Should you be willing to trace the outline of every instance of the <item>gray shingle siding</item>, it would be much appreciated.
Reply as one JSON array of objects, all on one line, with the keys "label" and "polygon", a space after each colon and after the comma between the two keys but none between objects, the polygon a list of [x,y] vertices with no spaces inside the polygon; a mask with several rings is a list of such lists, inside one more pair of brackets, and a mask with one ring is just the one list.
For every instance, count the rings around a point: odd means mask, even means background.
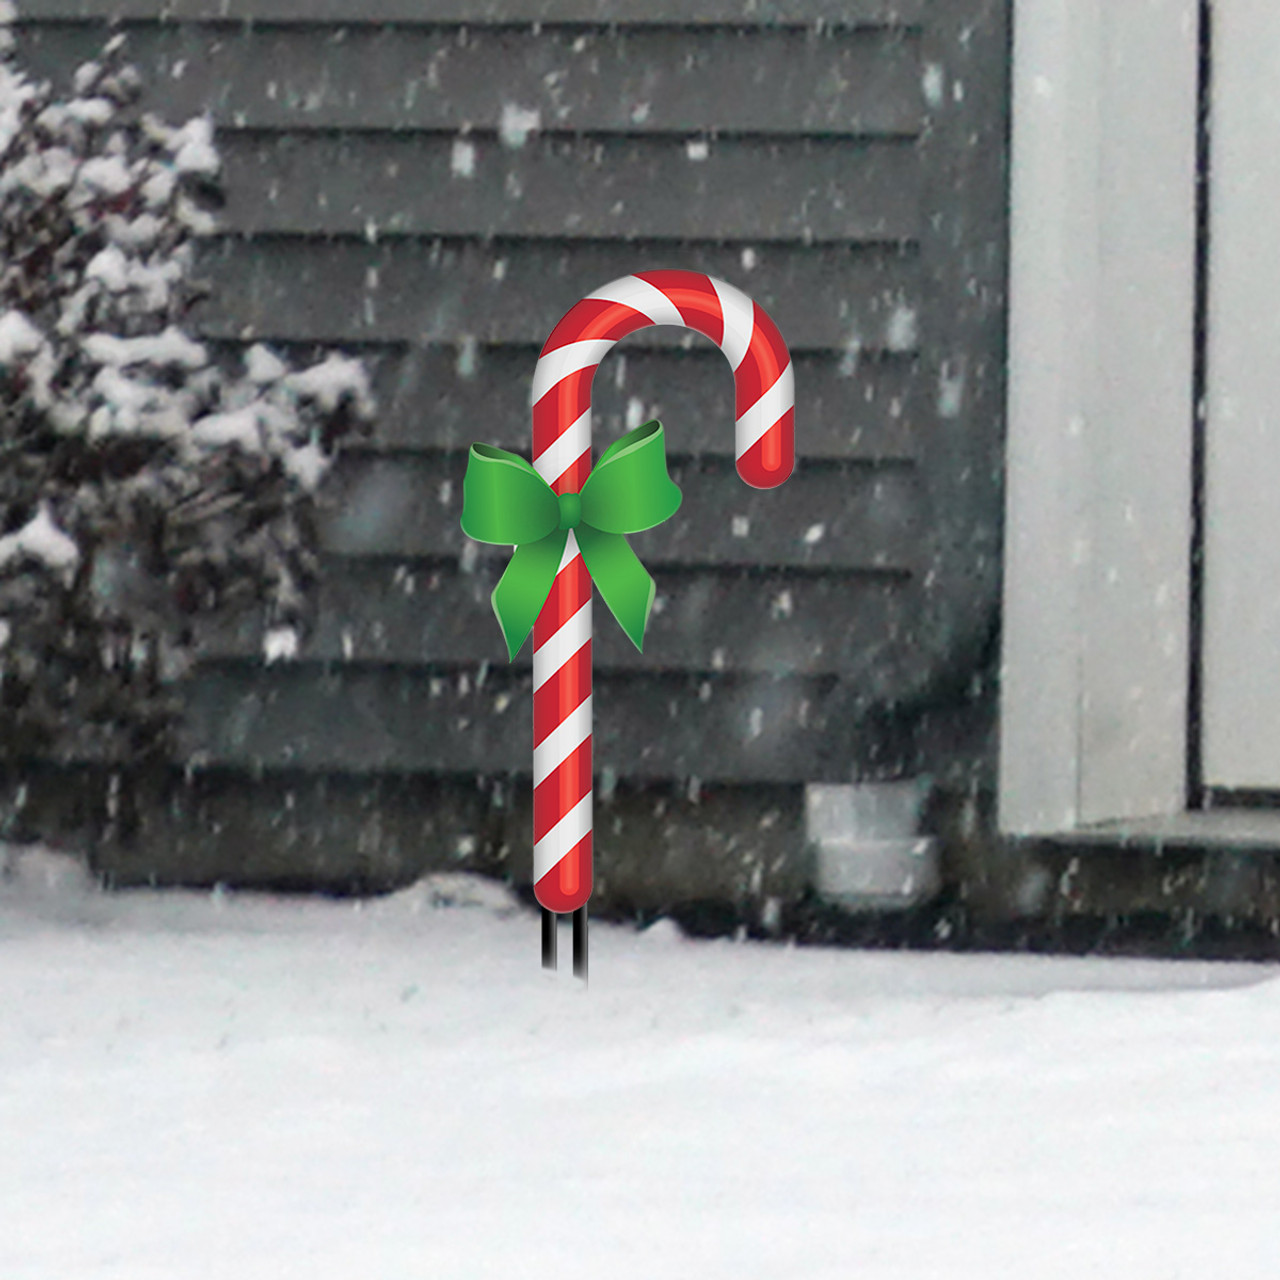
[{"label": "gray shingle siding", "polygon": [[[328,488],[321,524],[327,559],[317,631],[295,665],[261,668],[253,624],[210,630],[205,667],[192,686],[185,743],[198,760],[233,767],[460,775],[529,769],[529,653],[509,666],[487,598],[505,557],[465,548],[457,521],[465,448],[475,439],[528,451],[528,388],[540,343],[572,302],[609,279],[646,267],[687,266],[733,280],[773,315],[796,356],[798,471],[779,491],[744,488],[732,468],[732,378],[709,342],[673,330],[641,331],[607,358],[597,383],[597,438],[604,442],[642,417],[661,416],[685,504],[676,520],[633,540],[662,597],[643,656],[635,653],[601,610],[595,640],[596,766],[628,778],[793,783],[944,766],[969,712],[956,692],[986,652],[998,608],[1008,21],[1004,2],[667,0],[642,6],[603,0],[216,0],[27,0],[19,54],[35,72],[64,84],[117,18],[149,86],[142,107],[174,120],[212,109],[229,185],[223,232],[203,254],[214,292],[195,324],[224,345],[260,339],[288,349],[340,344],[373,366],[382,411],[376,437],[344,457]],[[879,710],[950,698],[948,730],[893,727]],[[991,752],[981,744],[950,759],[985,771]],[[518,118],[502,113],[514,104],[540,121],[521,141]]]}]

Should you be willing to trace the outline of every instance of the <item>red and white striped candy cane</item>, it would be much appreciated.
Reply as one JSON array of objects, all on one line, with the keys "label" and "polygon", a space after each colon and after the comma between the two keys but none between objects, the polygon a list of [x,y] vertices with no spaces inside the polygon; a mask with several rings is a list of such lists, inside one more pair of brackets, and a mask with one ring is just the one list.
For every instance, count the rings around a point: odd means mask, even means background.
[{"label": "red and white striped candy cane", "polygon": [[[794,375],[788,349],[771,318],[745,294],[723,281],[692,271],[662,270],[637,273],[614,281],[576,303],[555,327],[540,354],[532,384],[533,466],[557,494],[580,492],[591,469],[591,385],[600,360],[621,337],[649,325],[689,327],[716,342],[734,370],[736,398],[735,453],[737,472],[749,486],[768,489],[784,482],[794,467]],[[592,890],[592,585],[571,530],[557,577],[533,629],[534,845],[534,889],[543,912],[544,964],[554,968],[554,918],[544,912],[574,912],[575,971],[586,977],[585,907]]]}]

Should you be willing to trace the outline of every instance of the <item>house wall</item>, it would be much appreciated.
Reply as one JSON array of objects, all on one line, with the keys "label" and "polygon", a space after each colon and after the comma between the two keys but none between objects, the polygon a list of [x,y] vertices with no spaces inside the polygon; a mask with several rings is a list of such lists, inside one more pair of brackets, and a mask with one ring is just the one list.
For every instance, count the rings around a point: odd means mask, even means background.
[{"label": "house wall", "polygon": [[796,360],[798,470],[778,491],[749,491],[732,470],[732,377],[710,342],[673,330],[642,330],[606,358],[594,391],[600,441],[652,416],[663,420],[684,505],[674,520],[632,540],[659,587],[643,656],[601,610],[595,640],[598,901],[634,904],[683,897],[794,895],[803,890],[802,784],[927,775],[951,793],[989,788],[994,764],[990,668],[999,594],[1008,45],[1004,0],[667,0],[642,6],[595,0],[30,0],[22,6],[18,54],[34,72],[63,85],[116,23],[148,85],[142,107],[174,121],[212,110],[229,199],[202,263],[213,292],[192,327],[226,347],[263,340],[300,359],[335,346],[368,360],[381,409],[375,436],[344,454],[325,491],[320,525],[325,554],[316,628],[294,663],[263,666],[255,623],[209,630],[182,727],[181,778],[139,796],[128,838],[107,840],[98,857],[118,879],[381,886],[437,865],[504,865],[517,880],[529,877],[530,651],[509,664],[487,600],[507,556],[466,541],[457,526],[466,448],[474,439],[527,451],[529,384],[540,345],[563,312],[585,293],[627,272],[670,265],[708,271],[741,286],[775,318]]}]

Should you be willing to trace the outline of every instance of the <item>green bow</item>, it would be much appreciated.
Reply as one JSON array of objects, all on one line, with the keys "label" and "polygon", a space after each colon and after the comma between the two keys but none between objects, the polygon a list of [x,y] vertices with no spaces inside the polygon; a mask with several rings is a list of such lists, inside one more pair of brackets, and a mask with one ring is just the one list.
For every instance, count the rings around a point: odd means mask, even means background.
[{"label": "green bow", "polygon": [[622,535],[649,529],[670,517],[679,507],[683,495],[667,473],[662,425],[653,420],[625,434],[602,454],[579,493],[557,495],[524,458],[491,445],[472,445],[463,482],[462,532],[485,543],[514,544],[514,553],[491,597],[512,660],[523,644],[551,590],[571,528],[589,575],[626,634],[640,650],[656,585]]}]

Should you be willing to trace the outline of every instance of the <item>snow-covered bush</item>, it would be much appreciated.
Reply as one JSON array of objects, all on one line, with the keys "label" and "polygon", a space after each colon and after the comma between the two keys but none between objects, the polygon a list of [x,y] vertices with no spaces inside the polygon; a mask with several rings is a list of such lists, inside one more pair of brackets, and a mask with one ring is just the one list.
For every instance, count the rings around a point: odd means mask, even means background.
[{"label": "snow-covered bush", "polygon": [[15,64],[7,0],[0,4],[0,759],[79,752],[133,761],[161,750],[175,711],[172,681],[188,667],[196,618],[242,606],[263,610],[275,653],[289,652],[288,629],[303,624],[316,562],[310,516],[317,483],[342,436],[368,426],[374,408],[361,364],[336,355],[296,372],[261,344],[231,368],[181,327],[190,309],[208,289],[192,278],[194,239],[214,230],[219,162],[207,117],[176,127],[123,112],[141,93],[141,76],[124,61],[123,36],[109,40],[100,58],[77,69],[71,100],[57,101],[49,85],[34,84]]}]

